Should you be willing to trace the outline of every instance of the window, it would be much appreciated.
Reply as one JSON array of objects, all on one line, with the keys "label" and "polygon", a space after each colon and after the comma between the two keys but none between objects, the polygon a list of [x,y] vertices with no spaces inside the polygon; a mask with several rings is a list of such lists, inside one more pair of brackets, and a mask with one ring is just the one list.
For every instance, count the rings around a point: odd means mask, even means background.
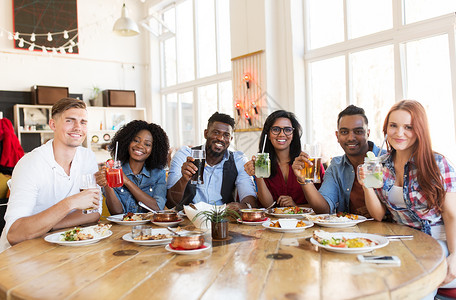
[{"label": "window", "polygon": [[[305,117],[307,121],[306,135],[310,142],[319,142],[323,144],[323,152],[329,157],[339,155],[343,153],[335,138],[337,114],[350,103],[365,108],[371,130],[370,139],[380,146],[383,140],[382,130],[384,119],[388,111],[395,102],[404,99],[416,99],[426,108],[430,126],[433,148],[456,162],[455,101],[456,79],[450,70],[456,69],[455,41],[454,43],[456,18],[452,12],[456,10],[456,1],[408,0],[399,1],[363,0],[329,1],[305,0],[305,15],[308,19],[305,32],[308,41],[305,56],[307,75],[308,110]],[[325,25],[329,13],[332,19]],[[330,13],[327,8],[329,4],[332,8]]]},{"label": "window", "polygon": [[223,112],[233,116],[231,73],[230,33],[229,0],[184,0],[160,11],[162,19],[171,29],[175,29],[175,34],[167,36],[161,41],[161,59],[162,87],[161,92],[164,103],[166,122],[165,129],[168,133],[171,147],[179,147],[183,145],[197,145],[203,142],[203,131],[206,127],[208,118],[216,111]]}]

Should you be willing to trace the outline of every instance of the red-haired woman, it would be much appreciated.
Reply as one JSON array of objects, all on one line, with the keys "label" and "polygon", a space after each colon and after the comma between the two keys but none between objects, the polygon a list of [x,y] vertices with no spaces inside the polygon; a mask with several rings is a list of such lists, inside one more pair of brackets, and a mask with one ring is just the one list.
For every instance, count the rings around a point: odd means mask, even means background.
[{"label": "red-haired woman", "polygon": [[[402,100],[394,105],[388,113],[383,126],[383,131],[387,136],[389,155],[385,162],[383,188],[375,189],[363,187],[369,212],[376,220],[381,221],[388,210],[396,222],[407,225],[431,235],[437,239],[447,253],[448,272],[446,278],[442,284],[447,284],[451,282],[452,286],[444,287],[456,287],[456,228],[456,175],[455,170],[444,156],[433,151],[431,145],[431,141],[426,113],[424,108],[419,102],[412,100]],[[360,178],[365,178],[361,171]]]}]

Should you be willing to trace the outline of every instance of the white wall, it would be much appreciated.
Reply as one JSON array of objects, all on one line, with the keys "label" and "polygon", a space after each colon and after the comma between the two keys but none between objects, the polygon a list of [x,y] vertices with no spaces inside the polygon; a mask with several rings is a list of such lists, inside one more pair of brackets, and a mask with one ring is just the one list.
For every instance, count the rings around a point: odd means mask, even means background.
[{"label": "white wall", "polygon": [[[136,91],[138,107],[145,107],[150,95],[148,88],[149,76],[148,32],[140,26],[141,34],[135,37],[118,37],[112,31],[112,27],[116,19],[120,17],[123,0],[78,0],[79,54],[58,54],[54,55],[31,51],[14,49],[13,41],[9,40],[5,32],[0,37],[0,90],[21,91],[29,91],[31,86],[36,85],[65,86],[69,87],[70,93],[82,93],[84,100],[88,99],[93,85],[97,85],[102,89],[123,89]],[[12,15],[12,0],[0,1],[0,27],[8,31],[13,32]],[[138,0],[126,1],[130,17],[137,21],[145,17],[145,4]]]}]

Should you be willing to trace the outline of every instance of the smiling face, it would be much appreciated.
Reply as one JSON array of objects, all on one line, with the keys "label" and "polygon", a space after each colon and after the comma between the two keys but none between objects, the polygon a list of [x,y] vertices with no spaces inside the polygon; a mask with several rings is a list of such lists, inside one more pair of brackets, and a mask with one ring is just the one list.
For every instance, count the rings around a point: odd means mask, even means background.
[{"label": "smiling face", "polygon": [[139,131],[130,143],[129,148],[129,152],[130,158],[136,161],[143,162],[150,156],[152,150],[153,140],[152,135],[150,131],[144,129],[144,130]]},{"label": "smiling face", "polygon": [[409,112],[402,110],[397,110],[390,113],[387,126],[387,138],[390,145],[397,151],[412,151],[415,143],[416,143],[417,137],[412,125],[412,118]]},{"label": "smiling face", "polygon": [[[292,128],[292,124],[290,120],[287,118],[277,118],[271,127],[269,131],[268,138],[276,151],[289,150],[293,137],[293,131],[290,135],[286,135],[284,131],[285,128]],[[275,128],[273,127],[277,127],[281,128],[279,134],[277,134],[277,135],[272,132],[272,128]]]},{"label": "smiling face", "polygon": [[204,131],[204,136],[206,140],[206,152],[207,156],[218,157],[222,156],[228,148],[230,144],[232,138],[233,132],[233,128],[228,124],[216,121],[210,124],[209,128]]},{"label": "smiling face", "polygon": [[60,145],[63,145],[69,147],[77,147],[81,145],[85,138],[87,133],[87,112],[85,109],[77,108],[72,108],[58,114],[52,118],[49,122],[50,127],[54,132],[54,142]]},{"label": "smiling face", "polygon": [[370,132],[367,125],[362,115],[345,115],[339,120],[338,129],[336,132],[337,139],[344,151],[347,156],[364,156],[368,150],[368,138]]}]

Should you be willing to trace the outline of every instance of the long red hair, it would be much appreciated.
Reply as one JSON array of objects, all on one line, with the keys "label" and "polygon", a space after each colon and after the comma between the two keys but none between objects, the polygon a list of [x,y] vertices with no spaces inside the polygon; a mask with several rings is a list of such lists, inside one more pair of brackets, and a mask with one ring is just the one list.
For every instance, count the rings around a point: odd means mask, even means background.
[{"label": "long red hair", "polygon": [[[383,129],[384,134],[386,134],[390,115],[393,111],[402,110],[410,113],[412,122],[412,127],[417,137],[415,144],[413,146],[412,156],[417,167],[417,178],[419,186],[426,198],[428,209],[436,208],[438,212],[442,212],[443,205],[445,194],[443,179],[434,157],[434,152],[432,148],[427,116],[424,107],[418,102],[414,100],[403,100],[393,105],[387,115],[384,122]],[[388,150],[394,150],[388,142],[387,141]]]}]

